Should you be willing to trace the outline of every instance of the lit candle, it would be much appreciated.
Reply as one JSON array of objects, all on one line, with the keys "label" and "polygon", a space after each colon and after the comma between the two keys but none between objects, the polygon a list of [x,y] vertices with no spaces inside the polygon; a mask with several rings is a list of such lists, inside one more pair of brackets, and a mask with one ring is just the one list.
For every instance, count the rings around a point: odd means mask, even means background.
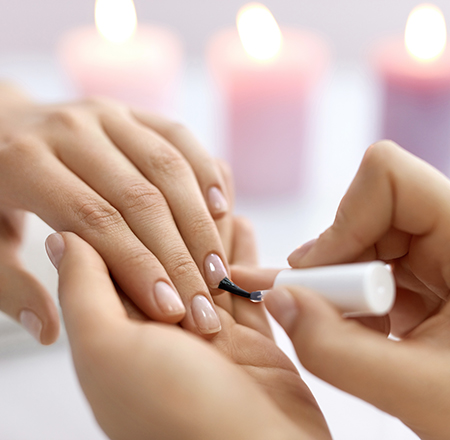
[{"label": "lit candle", "polygon": [[406,24],[405,38],[390,38],[380,43],[376,48],[374,56],[376,68],[380,76],[384,95],[382,126],[382,137],[391,139],[444,172],[448,174],[450,170],[450,53],[446,48],[446,26],[442,12],[433,5],[426,4],[417,6],[411,13]]},{"label": "lit candle", "polygon": [[99,95],[111,97],[133,105],[164,112],[171,112],[173,108],[173,100],[182,61],[182,50],[180,41],[173,33],[163,27],[138,25],[133,0],[96,0],[95,17],[97,29],[91,27],[76,29],[65,35],[59,46],[59,54],[63,65],[78,89],[84,96]]},{"label": "lit candle", "polygon": [[224,100],[227,152],[234,174],[237,194],[251,196],[274,196],[291,194],[297,191],[307,168],[305,164],[305,133],[309,115],[308,100],[312,87],[323,72],[328,60],[328,49],[322,40],[313,33],[287,28],[280,29],[270,11],[261,4],[253,3],[242,8],[238,13],[237,22],[238,29],[227,29],[214,36],[208,48],[208,61]]}]

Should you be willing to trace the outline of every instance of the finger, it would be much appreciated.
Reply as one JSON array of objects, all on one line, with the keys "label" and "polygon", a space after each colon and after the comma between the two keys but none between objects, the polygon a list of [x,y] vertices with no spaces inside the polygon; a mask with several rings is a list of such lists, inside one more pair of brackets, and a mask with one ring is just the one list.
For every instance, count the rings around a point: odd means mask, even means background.
[{"label": "finger", "polygon": [[[242,217],[235,217],[234,222],[234,230],[233,253],[232,262],[236,264],[255,266],[258,261],[258,257],[256,247],[256,239],[252,225],[248,220]],[[273,335],[265,312],[265,308],[262,303],[258,304],[253,303],[246,299],[235,296],[233,296],[233,316],[237,323],[253,329],[266,336],[272,339]]]},{"label": "finger", "polygon": [[216,225],[223,244],[224,250],[227,256],[230,261],[233,244],[233,218],[234,196],[233,182],[231,170],[227,163],[222,160],[216,160],[216,166],[218,169],[224,180],[228,195],[229,195],[230,205],[228,212],[222,217],[215,220]]},{"label": "finger", "polygon": [[[172,285],[169,277],[159,262],[135,236],[117,210],[65,167],[55,156],[49,153],[41,153],[35,157],[33,168],[29,170],[25,179],[12,173],[9,177],[17,189],[16,202],[35,213],[54,229],[72,231],[93,245],[104,258],[115,279],[146,314],[156,319],[168,322],[178,322],[184,315],[184,307],[171,311],[167,306],[164,310],[165,302],[158,303],[157,298],[158,281],[164,282],[163,287]],[[167,301],[167,287],[160,296]],[[42,174],[46,176],[45,182],[41,179]],[[33,188],[40,193],[38,198]]]},{"label": "finger", "polygon": [[177,226],[185,243],[204,278],[210,288],[216,294],[222,293],[217,289],[220,282],[227,274],[225,253],[215,224],[208,211],[201,193],[195,176],[189,164],[177,150],[163,138],[131,119],[114,115],[110,115],[103,118],[103,124],[107,134],[115,145],[138,167],[142,174],[160,190],[170,208]]},{"label": "finger", "polygon": [[246,266],[232,265],[231,270],[232,278],[234,282],[245,290],[249,291],[266,290],[272,288],[277,275],[282,269],[265,268]]},{"label": "finger", "polygon": [[232,264],[239,265],[258,266],[258,256],[256,238],[253,227],[250,221],[243,217],[235,217],[233,225],[234,229],[233,250],[231,261]]},{"label": "finger", "polygon": [[124,308],[117,294],[105,263],[97,252],[87,243],[73,233],[64,232],[60,234],[53,234],[48,237],[46,244],[50,257],[58,269],[59,277],[59,297],[67,332],[72,346],[77,346],[108,332],[117,327],[127,322],[127,316]]},{"label": "finger", "polygon": [[59,333],[59,318],[56,306],[50,295],[47,291],[35,277],[26,271],[19,265],[12,262],[10,265],[0,264],[0,310],[7,314],[22,325],[36,340],[42,344],[47,345],[51,344],[57,340]]},{"label": "finger", "polygon": [[384,316],[368,316],[364,317],[346,318],[349,319],[353,319],[358,322],[362,325],[370,329],[378,332],[383,334],[387,337],[391,332],[390,319],[388,315]]},{"label": "finger", "polygon": [[210,212],[213,218],[219,218],[228,212],[231,204],[227,187],[221,174],[216,167],[214,159],[209,154],[201,145],[192,133],[182,125],[177,123],[172,122],[162,117],[137,110],[133,110],[133,114],[137,121],[156,132],[177,148],[187,160],[191,166],[199,183],[203,196],[207,203]]},{"label": "finger", "polygon": [[[266,305],[269,311],[285,330],[291,339],[301,362],[307,369],[320,378],[337,387],[369,402],[409,424],[429,423],[430,416],[434,422],[447,419],[443,414],[448,410],[448,398],[439,398],[441,388],[448,375],[444,374],[441,355],[432,350],[423,352],[413,344],[397,343],[360,325],[356,321],[342,319],[337,310],[319,296],[304,289],[285,287],[269,293],[266,297]],[[429,405],[437,409],[438,415],[422,411]],[[435,360],[434,371],[430,373],[430,366]],[[434,373],[443,374],[434,377]],[[441,403],[446,408],[442,411]]]},{"label": "finger", "polygon": [[[304,252],[300,249],[291,254],[289,261],[293,267],[302,267],[350,262],[377,243],[392,227],[409,235],[421,236],[422,240],[411,243],[410,256],[411,250],[417,250],[415,259],[410,262],[416,273],[439,278],[442,286],[442,274],[444,257],[448,259],[448,252],[440,256],[436,249],[442,249],[442,244],[450,236],[450,232],[443,228],[443,221],[449,218],[448,199],[449,181],[435,169],[391,142],[382,141],[369,148],[354,180],[339,207],[334,224],[320,236],[312,246]],[[400,255],[404,250],[404,235],[398,244]],[[427,261],[423,261],[423,255],[427,255]],[[435,234],[439,229],[439,237]]]},{"label": "finger", "polygon": [[25,215],[23,211],[2,209],[0,216],[0,310],[22,324],[25,329],[39,342],[45,345],[55,342],[59,333],[59,318],[57,309],[50,295],[37,279],[23,268],[19,255],[19,249],[23,236]]},{"label": "finger", "polygon": [[12,258],[15,254],[22,241],[25,221],[25,212],[17,209],[2,209],[0,212],[0,261],[7,253],[6,259]]},{"label": "finger", "polygon": [[394,336],[404,338],[412,331],[423,322],[438,311],[442,303],[440,299],[435,296],[426,296],[404,288],[397,288],[396,299],[393,308],[390,313],[391,323],[391,331]]}]

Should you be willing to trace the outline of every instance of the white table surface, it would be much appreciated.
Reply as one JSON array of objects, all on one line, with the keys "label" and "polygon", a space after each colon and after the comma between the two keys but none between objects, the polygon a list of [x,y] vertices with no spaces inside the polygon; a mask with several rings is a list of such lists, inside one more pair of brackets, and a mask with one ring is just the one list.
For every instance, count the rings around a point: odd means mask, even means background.
[{"label": "white table surface", "polygon": [[[355,173],[366,147],[376,139],[376,92],[371,80],[361,67],[341,68],[331,71],[317,99],[317,106],[311,131],[308,185],[300,196],[292,199],[264,201],[238,200],[236,211],[250,218],[255,224],[262,265],[282,267],[288,254],[298,245],[316,236],[332,222],[338,204]],[[0,318],[0,440],[98,440],[107,438],[97,426],[76,379],[65,337],[52,347],[40,347],[16,324],[5,318]],[[322,408],[335,440],[410,440],[418,438],[397,420],[363,402],[329,386],[302,369],[285,334],[275,325],[276,336],[280,345],[296,363]],[[192,61],[188,67],[184,83],[180,110],[181,120],[193,130],[204,144],[214,154],[221,154],[220,141],[220,126],[205,72],[201,64]],[[14,79],[43,101],[65,100],[74,96],[52,57],[23,56],[0,60],[0,77]],[[23,254],[28,268],[40,278],[52,293],[56,296],[56,273],[46,257],[43,242],[51,230],[34,216],[30,218]]]}]

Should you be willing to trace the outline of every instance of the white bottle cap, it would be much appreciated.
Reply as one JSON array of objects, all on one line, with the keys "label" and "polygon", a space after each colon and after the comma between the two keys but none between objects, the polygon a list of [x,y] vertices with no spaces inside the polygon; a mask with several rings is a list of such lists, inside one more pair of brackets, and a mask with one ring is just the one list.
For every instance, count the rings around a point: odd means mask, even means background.
[{"label": "white bottle cap", "polygon": [[316,291],[333,303],[347,316],[386,315],[391,309],[395,300],[395,282],[390,267],[381,261],[373,261],[368,263],[359,263],[318,267],[305,269],[290,269],[282,271],[277,275],[274,286],[287,285],[303,286]]}]

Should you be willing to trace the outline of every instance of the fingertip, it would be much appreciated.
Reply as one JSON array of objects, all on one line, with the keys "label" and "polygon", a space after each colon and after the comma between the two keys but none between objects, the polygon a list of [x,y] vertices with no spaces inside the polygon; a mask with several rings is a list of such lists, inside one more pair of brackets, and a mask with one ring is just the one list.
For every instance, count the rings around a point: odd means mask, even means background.
[{"label": "fingertip", "polygon": [[291,267],[295,268],[300,267],[303,259],[309,252],[315,244],[317,241],[316,237],[300,246],[291,253],[288,258],[288,262]]},{"label": "fingertip", "polygon": [[45,305],[38,310],[34,310],[27,307],[22,309],[19,313],[18,320],[26,331],[38,342],[43,345],[52,345],[58,338],[60,330],[60,322],[58,313],[56,307],[50,297],[47,302],[52,304],[50,306]]},{"label": "fingertip", "polygon": [[58,269],[59,265],[64,253],[65,249],[65,243],[64,239],[61,234],[57,233],[53,233],[46,238],[45,245],[46,251],[50,260],[56,269]]},{"label": "fingertip", "polygon": [[297,335],[297,333],[305,334],[314,332],[319,330],[324,322],[328,327],[342,318],[340,313],[330,304],[316,292],[309,289],[291,286],[279,286],[265,296],[264,301],[268,310],[291,337]]},{"label": "fingertip", "polygon": [[179,295],[171,285],[164,281],[159,281],[155,282],[154,290],[155,298],[156,302],[164,316],[172,323],[180,322],[185,315],[186,309]]},{"label": "fingertip", "polygon": [[267,309],[273,317],[283,328],[288,334],[291,334],[296,325],[299,315],[298,305],[297,301],[288,289],[280,287],[276,289],[269,291],[264,298],[264,302]]},{"label": "fingertip", "polygon": [[207,191],[207,195],[206,199],[211,216],[215,219],[219,219],[223,217],[229,210],[229,204],[221,189],[217,186],[211,186]]}]

